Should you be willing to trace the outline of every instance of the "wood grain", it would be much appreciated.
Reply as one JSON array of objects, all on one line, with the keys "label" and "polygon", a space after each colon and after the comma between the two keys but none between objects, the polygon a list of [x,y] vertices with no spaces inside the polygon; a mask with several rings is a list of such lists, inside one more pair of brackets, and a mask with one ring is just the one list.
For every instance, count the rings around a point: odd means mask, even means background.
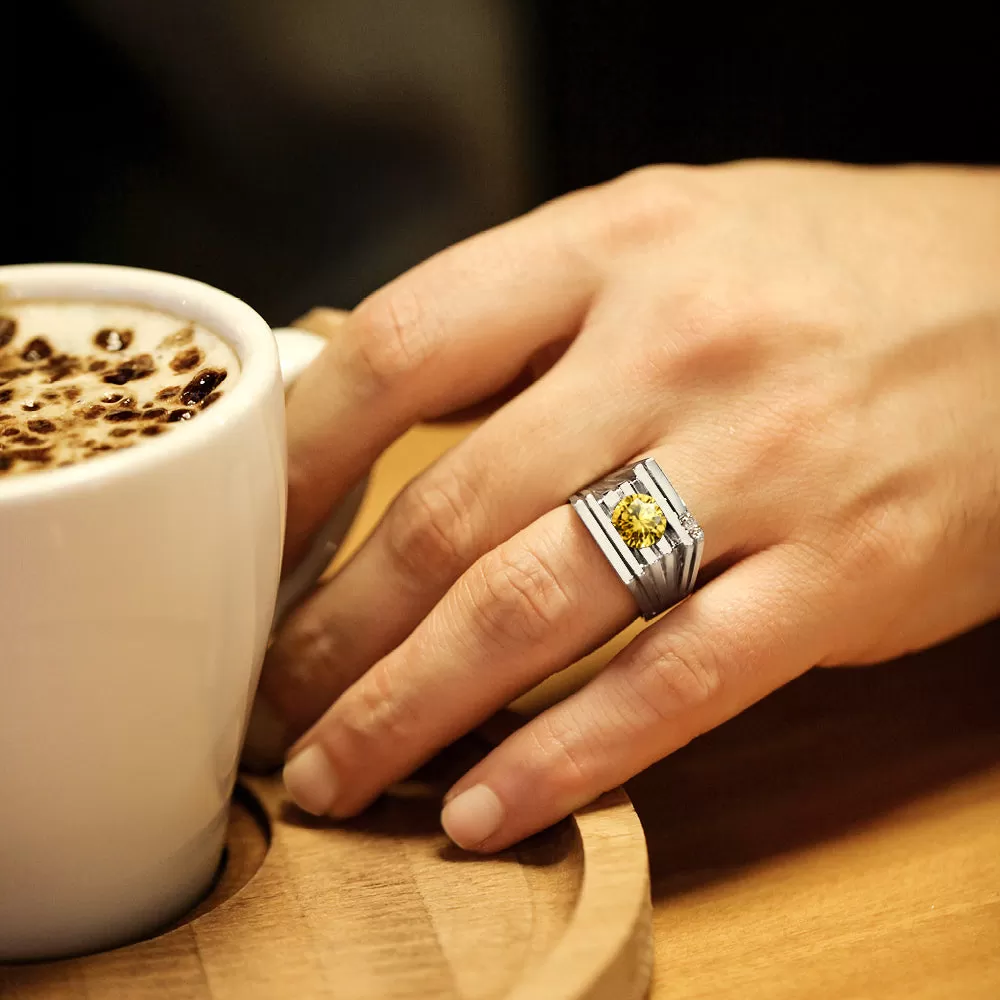
[{"label": "wood grain", "polygon": [[655,997],[854,998],[1000,998],[1000,627],[997,623],[929,653],[872,669],[814,671],[632,781],[628,786],[647,833],[651,857],[657,961]]},{"label": "wood grain", "polygon": [[0,968],[0,995],[18,1000],[155,1000],[364,1000],[438,998],[461,1000],[639,1000],[649,981],[652,960],[648,870],[642,830],[624,791],[613,792],[571,819],[494,859],[467,855],[451,846],[438,827],[440,800],[452,781],[489,747],[472,736],[452,748],[358,819],[342,824],[310,818],[292,806],[277,779],[246,778],[234,804],[224,872],[208,898],[178,926],[149,941],[106,953],[67,961]]}]

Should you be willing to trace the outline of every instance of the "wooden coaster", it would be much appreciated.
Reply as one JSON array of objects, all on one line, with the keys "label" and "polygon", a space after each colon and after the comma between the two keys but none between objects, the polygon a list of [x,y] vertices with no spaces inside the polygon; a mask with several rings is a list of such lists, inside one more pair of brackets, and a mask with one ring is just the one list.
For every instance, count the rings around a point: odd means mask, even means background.
[{"label": "wooden coaster", "polygon": [[290,804],[278,779],[244,778],[234,799],[225,865],[215,887],[194,913],[159,937],[106,953],[58,962],[0,967],[0,997],[21,1000],[286,1000],[363,1000],[452,998],[469,1000],[638,1000],[648,988],[652,962],[649,885],[646,847],[639,821],[624,791],[616,790],[548,831],[494,858],[477,857],[455,849],[439,829],[441,793],[488,747],[480,735],[463,740],[356,819],[342,824],[311,819]]}]

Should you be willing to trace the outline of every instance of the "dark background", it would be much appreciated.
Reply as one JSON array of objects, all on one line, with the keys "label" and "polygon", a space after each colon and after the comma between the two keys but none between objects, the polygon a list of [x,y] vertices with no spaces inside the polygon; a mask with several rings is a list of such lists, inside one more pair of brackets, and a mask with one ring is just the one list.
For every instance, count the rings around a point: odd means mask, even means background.
[{"label": "dark background", "polygon": [[936,7],[933,19],[911,7],[895,18],[871,8],[864,12],[808,5],[779,13],[759,5],[705,6],[702,14],[682,6],[651,3],[580,3],[558,0],[537,5],[537,61],[543,75],[546,131],[551,156],[550,191],[563,190],[606,179],[636,164],[660,161],[707,163],[749,157],[817,158],[873,164],[905,161],[993,163],[1000,155],[994,112],[1000,88],[997,42],[983,23]]},{"label": "dark background", "polygon": [[[404,82],[363,99],[356,75],[331,105],[272,79],[279,57],[264,40],[242,46],[231,40],[240,9],[199,2],[160,4],[41,0],[9,11],[4,42],[12,96],[0,165],[4,204],[0,261],[91,260],[147,266],[191,274],[241,295],[278,323],[318,303],[348,305],[437,248],[567,190],[605,180],[635,166],[660,161],[703,163],[757,156],[831,159],[863,163],[915,161],[985,164],[1000,162],[996,49],[990,31],[965,18],[923,20],[911,9],[904,24],[860,14],[775,13],[746,6],[733,13],[640,2],[484,2],[472,4],[483,16],[449,42],[463,0],[440,0],[410,31],[414,48],[428,44],[438,64],[476,44],[501,62],[506,75],[478,78],[480,108],[496,106],[504,137],[470,139],[422,90]],[[316,45],[343,39],[347,12],[335,1],[272,8],[260,1],[249,4],[258,20],[273,13],[275,38],[295,27],[296,10],[320,25]],[[350,21],[359,46],[370,45],[373,73],[385,71],[393,56],[379,48],[395,6],[373,7],[372,22]],[[153,51],[171,70],[157,75]]]}]

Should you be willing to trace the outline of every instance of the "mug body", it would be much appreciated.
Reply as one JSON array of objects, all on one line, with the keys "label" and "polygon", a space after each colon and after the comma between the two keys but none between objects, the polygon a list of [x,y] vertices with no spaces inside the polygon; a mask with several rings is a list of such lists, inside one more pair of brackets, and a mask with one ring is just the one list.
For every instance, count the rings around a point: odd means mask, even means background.
[{"label": "mug body", "polygon": [[264,320],[240,300],[195,281],[149,271],[92,265],[28,265],[0,268],[2,298],[128,302],[158,308],[204,325],[235,348],[242,370],[218,402],[185,427],[136,447],[64,468],[0,479],[0,962],[94,951],[143,936],[182,914],[207,890],[219,863],[245,722],[267,641],[279,578],[286,489],[283,394],[275,339]]}]

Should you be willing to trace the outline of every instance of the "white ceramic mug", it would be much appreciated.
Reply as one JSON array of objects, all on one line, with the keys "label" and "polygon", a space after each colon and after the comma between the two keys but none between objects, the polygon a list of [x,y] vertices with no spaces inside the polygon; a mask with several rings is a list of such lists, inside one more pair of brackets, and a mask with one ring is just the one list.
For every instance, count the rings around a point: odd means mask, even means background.
[{"label": "white ceramic mug", "polygon": [[[103,300],[149,305],[200,323],[228,341],[240,357],[240,377],[218,403],[185,428],[150,443],[73,466],[0,480],[0,961],[65,955],[104,948],[149,934],[187,910],[208,887],[219,863],[242,739],[276,606],[285,514],[286,468],[282,369],[293,378],[323,343],[302,331],[274,332],[249,306],[220,290],[180,277],[135,269],[92,265],[26,265],[0,268],[0,286],[9,298]],[[283,607],[311,583],[349,526],[361,494],[355,490],[280,596]]]}]

